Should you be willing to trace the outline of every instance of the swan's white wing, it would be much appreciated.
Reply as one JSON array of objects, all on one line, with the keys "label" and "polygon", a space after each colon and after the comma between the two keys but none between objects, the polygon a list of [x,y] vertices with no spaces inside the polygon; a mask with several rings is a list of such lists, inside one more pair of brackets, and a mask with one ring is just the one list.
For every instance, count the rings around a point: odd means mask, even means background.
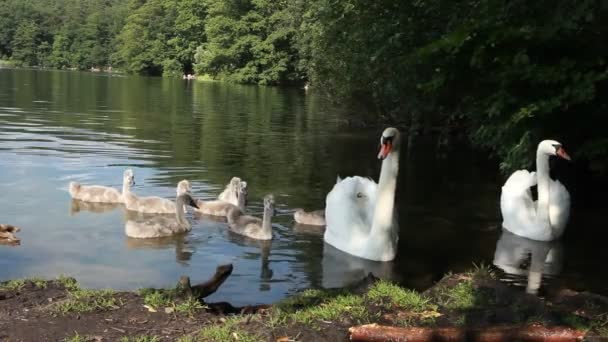
[{"label": "swan's white wing", "polygon": [[549,182],[549,200],[550,206],[549,211],[551,224],[555,238],[561,236],[565,228],[569,218],[570,208],[570,194],[563,184],[557,180]]},{"label": "swan's white wing", "polygon": [[370,233],[376,199],[377,188],[377,184],[370,179],[357,176],[343,179],[334,185],[333,189],[328,194],[326,198],[326,206],[325,213],[327,226],[325,236],[325,241],[341,249],[340,245],[352,245],[351,240],[367,239]]},{"label": "swan's white wing", "polygon": [[503,218],[503,227],[512,232],[518,235],[525,235],[525,232],[536,225],[536,207],[531,194],[530,187],[537,184],[537,180],[536,173],[525,170],[517,170],[507,180],[502,188],[500,205]]}]

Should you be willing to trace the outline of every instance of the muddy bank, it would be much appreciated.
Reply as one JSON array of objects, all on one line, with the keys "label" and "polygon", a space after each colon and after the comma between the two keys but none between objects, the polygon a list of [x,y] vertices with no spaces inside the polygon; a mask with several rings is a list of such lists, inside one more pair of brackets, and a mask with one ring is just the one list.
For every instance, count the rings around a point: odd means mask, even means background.
[{"label": "muddy bank", "polygon": [[[608,299],[599,295],[564,290],[542,299],[497,281],[489,268],[481,268],[467,273],[447,275],[433,287],[422,293],[407,290],[388,282],[369,277],[350,288],[331,290],[308,290],[271,306],[234,307],[227,303],[206,303],[193,292],[183,291],[183,282],[174,289],[143,289],[137,292],[121,292],[81,289],[73,278],[16,280],[0,284],[0,341],[284,341],[347,341],[350,337],[349,328],[365,324],[376,323],[381,327],[418,328],[422,329],[391,329],[390,333],[422,332],[441,340],[441,332],[447,332],[459,338],[504,331],[510,333],[524,331],[567,332],[565,340],[608,340]],[[504,335],[499,339],[509,339],[511,335]]]}]

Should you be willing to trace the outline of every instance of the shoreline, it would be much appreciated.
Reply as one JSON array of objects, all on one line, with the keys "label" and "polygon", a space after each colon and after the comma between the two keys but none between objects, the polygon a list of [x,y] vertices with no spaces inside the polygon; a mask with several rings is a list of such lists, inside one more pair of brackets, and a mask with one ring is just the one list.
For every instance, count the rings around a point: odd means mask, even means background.
[{"label": "shoreline", "polygon": [[[320,341],[373,340],[374,334],[414,338],[424,336],[476,336],[480,338],[488,334],[501,339],[513,338],[514,334],[560,334],[568,340],[608,338],[608,298],[588,292],[577,292],[564,289],[541,298],[525,293],[523,289],[512,287],[497,280],[490,268],[483,266],[464,273],[448,274],[426,291],[417,292],[374,277],[370,275],[352,286],[339,289],[308,289],[271,305],[235,307],[226,302],[208,303],[177,286],[173,289],[141,289],[137,292],[81,289],[74,278],[12,280],[0,283],[0,340],[7,341],[281,341]],[[214,289],[221,291],[221,281]]]}]

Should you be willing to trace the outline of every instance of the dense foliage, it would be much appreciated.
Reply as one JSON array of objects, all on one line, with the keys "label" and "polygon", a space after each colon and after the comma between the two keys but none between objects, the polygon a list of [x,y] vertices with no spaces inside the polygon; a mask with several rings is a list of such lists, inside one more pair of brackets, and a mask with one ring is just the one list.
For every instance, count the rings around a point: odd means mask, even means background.
[{"label": "dense foliage", "polygon": [[174,75],[193,71],[219,79],[245,83],[277,84],[310,82],[313,87],[339,99],[367,99],[382,116],[408,123],[411,127],[448,126],[466,127],[473,141],[497,153],[505,170],[530,165],[536,143],[543,138],[552,137],[574,148],[575,155],[599,173],[607,173],[608,137],[604,132],[607,123],[606,106],[608,46],[604,43],[608,35],[608,2],[601,0],[542,0],[536,1],[506,0],[392,0],[374,1],[352,0],[154,0],[0,0],[0,58],[15,60],[28,65],[86,69],[111,65],[132,73]]}]

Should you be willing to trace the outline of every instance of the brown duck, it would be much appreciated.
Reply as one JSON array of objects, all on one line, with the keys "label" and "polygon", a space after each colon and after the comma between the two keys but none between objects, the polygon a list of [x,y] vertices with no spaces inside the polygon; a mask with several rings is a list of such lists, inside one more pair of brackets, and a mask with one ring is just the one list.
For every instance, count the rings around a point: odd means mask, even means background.
[{"label": "brown duck", "polygon": [[5,224],[0,224],[0,244],[17,245],[21,244],[20,243],[20,239],[15,236],[15,233],[20,231],[21,229],[17,227],[11,225]]}]

